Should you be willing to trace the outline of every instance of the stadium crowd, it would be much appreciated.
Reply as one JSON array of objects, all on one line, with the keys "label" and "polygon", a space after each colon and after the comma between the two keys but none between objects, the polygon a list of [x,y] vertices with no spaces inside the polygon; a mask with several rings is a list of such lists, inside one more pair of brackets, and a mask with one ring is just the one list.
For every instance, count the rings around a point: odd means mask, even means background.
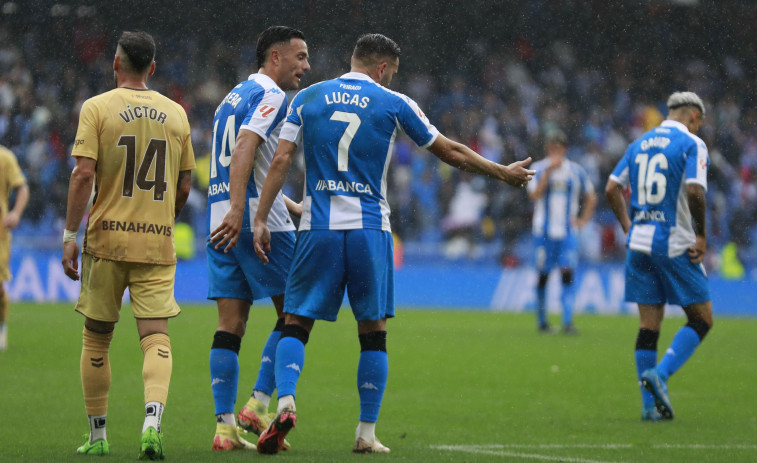
[{"label": "stadium crowd", "polygon": [[[409,5],[393,0],[380,8],[367,2],[320,2],[320,8],[344,9],[337,25],[329,28],[306,13],[291,25],[284,15],[266,19],[298,27],[308,34],[312,67],[302,87],[347,72],[351,42],[378,24],[403,47],[403,59],[391,87],[414,98],[440,131],[470,146],[489,159],[506,164],[528,156],[543,157],[543,136],[556,127],[569,134],[569,158],[582,164],[600,191],[629,142],[665,119],[665,99],[674,90],[692,90],[704,98],[708,112],[700,135],[709,147],[712,164],[708,190],[710,265],[718,265],[720,252],[729,242],[738,246],[740,260],[749,267],[757,266],[757,120],[755,76],[757,57],[747,28],[734,27],[717,36],[708,32],[757,17],[757,8],[742,0],[722,6],[703,0],[690,7],[661,1],[638,6],[634,1],[606,7],[603,2],[511,1],[505,6],[477,0],[463,11],[448,11],[438,2],[422,0]],[[33,193],[23,222],[16,234],[16,244],[59,246],[72,161],[70,155],[82,101],[113,87],[113,76],[108,71],[118,30],[126,28],[103,6],[69,6],[42,0],[20,4],[0,1],[0,143],[15,152]],[[477,258],[514,266],[529,260],[531,206],[524,192],[455,171],[403,138],[398,138],[390,171],[390,199],[394,232],[405,244],[404,251],[415,255]],[[200,19],[148,24],[124,22],[148,30],[159,42],[156,73],[149,82],[152,88],[179,102],[188,113],[198,165],[188,206],[179,219],[193,225],[199,250],[204,248],[206,194],[213,113],[217,104],[232,87],[256,70],[254,42],[258,29],[231,34],[232,5],[216,9],[214,30]],[[581,257],[588,262],[622,258],[624,238],[601,195],[594,221],[581,234]],[[284,193],[297,200],[302,194],[302,165],[290,175]],[[317,2],[288,0],[281,4],[311,11]],[[168,15],[178,15],[178,7],[164,6]],[[113,6],[123,19],[131,17],[120,6]],[[417,18],[422,13],[434,18],[427,24]]]}]

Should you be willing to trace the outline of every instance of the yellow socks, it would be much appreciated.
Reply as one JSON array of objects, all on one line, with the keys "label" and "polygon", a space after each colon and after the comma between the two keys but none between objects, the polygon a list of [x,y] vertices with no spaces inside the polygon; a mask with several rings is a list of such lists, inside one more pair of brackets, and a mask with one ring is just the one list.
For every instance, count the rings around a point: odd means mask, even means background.
[{"label": "yellow socks", "polygon": [[83,341],[80,367],[85,406],[87,415],[94,416],[105,415],[107,411],[108,393],[111,382],[111,372],[108,352],[113,333],[100,333],[84,328],[83,333]]},{"label": "yellow socks", "polygon": [[144,355],[143,372],[145,403],[152,402],[158,402],[165,405],[167,398],[172,370],[172,356],[169,335],[162,333],[156,333],[145,337],[140,340],[140,344]]}]

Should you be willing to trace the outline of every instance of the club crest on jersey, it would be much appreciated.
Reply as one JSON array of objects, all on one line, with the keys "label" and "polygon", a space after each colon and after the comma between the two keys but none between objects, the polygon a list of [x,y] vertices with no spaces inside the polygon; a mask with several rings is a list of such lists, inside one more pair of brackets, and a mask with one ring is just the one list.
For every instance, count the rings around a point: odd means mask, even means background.
[{"label": "club crest on jersey", "polygon": [[268,105],[263,105],[258,108],[258,110],[260,113],[261,117],[266,118],[277,109],[276,107]]},{"label": "club crest on jersey", "polygon": [[315,189],[316,191],[345,192],[355,192],[363,194],[373,194],[370,185],[357,182],[350,182],[331,180],[326,180],[322,179],[317,182]]}]

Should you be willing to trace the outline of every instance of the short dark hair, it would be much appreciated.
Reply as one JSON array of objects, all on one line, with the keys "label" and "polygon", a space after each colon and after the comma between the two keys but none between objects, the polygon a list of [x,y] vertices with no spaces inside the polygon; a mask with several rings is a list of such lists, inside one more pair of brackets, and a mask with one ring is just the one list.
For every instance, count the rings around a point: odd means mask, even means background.
[{"label": "short dark hair", "polygon": [[256,57],[258,66],[262,67],[267,57],[268,51],[274,44],[282,42],[288,42],[294,38],[305,40],[304,34],[299,30],[285,26],[270,26],[258,35],[256,49]]},{"label": "short dark hair", "polygon": [[553,144],[560,144],[566,147],[568,146],[568,140],[566,134],[562,130],[558,129],[552,129],[546,134],[545,139],[545,145]]},{"label": "short dark hair", "polygon": [[131,70],[136,73],[141,73],[147,70],[154,60],[156,49],[155,43],[151,35],[143,31],[124,31],[121,35],[118,41],[118,45],[124,53],[128,59]]},{"label": "short dark hair", "polygon": [[398,59],[401,54],[400,47],[391,39],[381,34],[375,33],[362,35],[357,42],[352,56],[362,62],[370,61],[375,59],[388,58]]}]

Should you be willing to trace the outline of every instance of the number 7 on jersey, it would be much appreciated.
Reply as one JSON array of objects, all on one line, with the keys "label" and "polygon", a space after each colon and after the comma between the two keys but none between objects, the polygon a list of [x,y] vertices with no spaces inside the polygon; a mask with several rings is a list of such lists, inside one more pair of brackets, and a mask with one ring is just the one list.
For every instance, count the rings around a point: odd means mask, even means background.
[{"label": "number 7 on jersey", "polygon": [[356,133],[361,124],[361,120],[358,114],[339,111],[335,111],[329,119],[332,120],[342,122],[347,122],[348,124],[338,144],[338,155],[337,162],[338,171],[348,171],[348,158],[349,148]]}]

